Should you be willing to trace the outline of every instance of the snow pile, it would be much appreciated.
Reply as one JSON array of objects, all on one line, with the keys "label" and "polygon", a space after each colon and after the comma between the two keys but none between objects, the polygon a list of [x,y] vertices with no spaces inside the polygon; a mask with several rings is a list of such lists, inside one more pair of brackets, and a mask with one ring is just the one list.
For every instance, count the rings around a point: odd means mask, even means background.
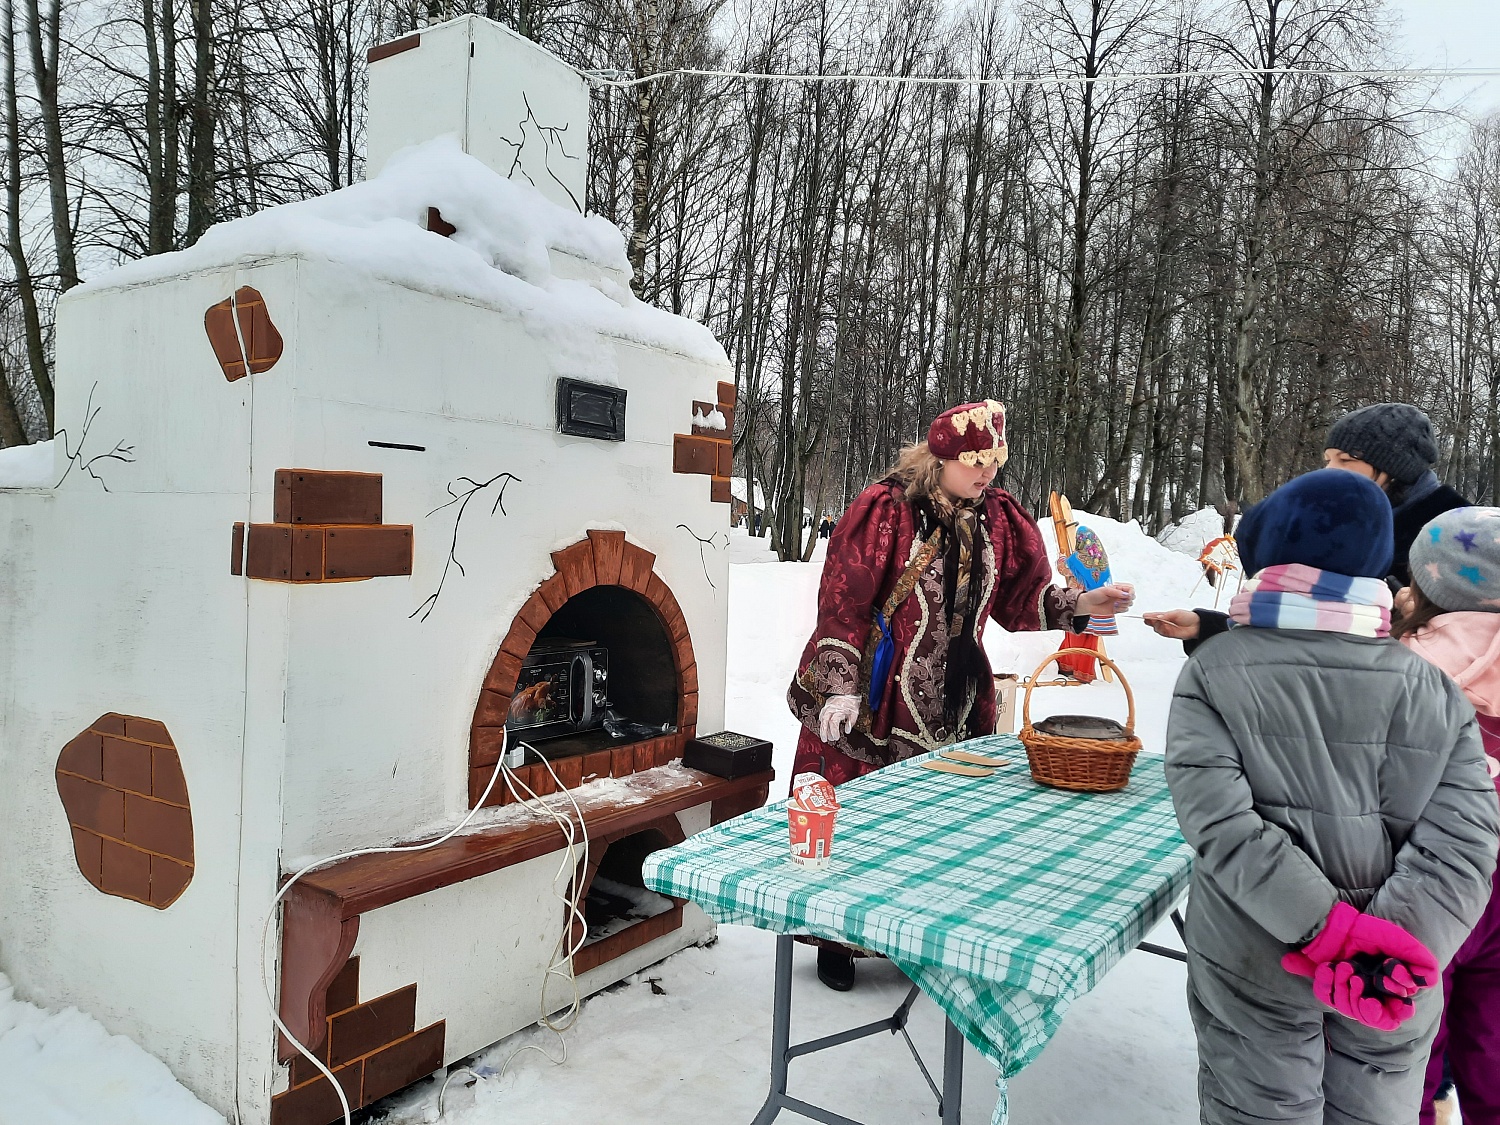
[{"label": "snow pile", "polygon": [[[748,492],[745,478],[741,476],[732,476],[730,480],[731,495],[742,504],[747,503]],[[757,482],[755,489],[756,509],[763,512],[766,507],[766,498],[761,484]]]},{"label": "snow pile", "polygon": [[[1136,593],[1134,613],[1182,606],[1181,600],[1199,581],[1203,571],[1194,558],[1187,558],[1175,549],[1146,535],[1136,520],[1122,523],[1105,516],[1075,512],[1074,519],[1097,534],[1107,552],[1113,579],[1134,585]],[[1054,523],[1048,518],[1038,522],[1045,543],[1054,558],[1058,555]]]},{"label": "snow pile", "polygon": [[[198,271],[280,257],[297,257],[326,261],[355,272],[439,296],[471,300],[553,329],[595,331],[717,363],[726,363],[722,348],[704,326],[637,301],[627,286],[630,271],[622,232],[602,217],[581,215],[553,203],[530,185],[508,179],[462,151],[450,135],[415,146],[395,155],[377,177],[310,200],[281,205],[211,228],[192,248],[135,261],[91,279],[80,291],[149,283]],[[559,277],[553,267],[552,250],[595,267],[588,281]],[[424,229],[430,206],[458,229],[449,239]]]},{"label": "snow pile", "polygon": [[724,414],[716,407],[706,414],[695,408],[693,416],[693,425],[722,431],[727,429],[727,421]]},{"label": "snow pile", "polygon": [[1158,542],[1174,551],[1197,558],[1205,545],[1223,534],[1223,516],[1214,508],[1204,508],[1185,517],[1181,520],[1162,529],[1156,537]]},{"label": "snow pile", "polygon": [[10,981],[0,973],[0,1111],[0,1125],[224,1125],[224,1119],[179,1085],[167,1067],[125,1037],[109,1034],[97,1021],[73,1008],[54,1013],[16,999]]},{"label": "snow pile", "polygon": [[54,462],[54,440],[50,440],[29,445],[14,446],[0,449],[0,488],[48,488],[56,484]]}]

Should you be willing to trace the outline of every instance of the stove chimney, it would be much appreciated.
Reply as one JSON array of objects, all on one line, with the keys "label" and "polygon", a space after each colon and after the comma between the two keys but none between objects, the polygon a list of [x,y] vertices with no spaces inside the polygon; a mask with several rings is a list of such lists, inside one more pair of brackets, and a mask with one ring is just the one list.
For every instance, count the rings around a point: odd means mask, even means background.
[{"label": "stove chimney", "polygon": [[586,81],[571,67],[541,47],[497,23],[475,15],[466,15],[372,48],[368,54],[367,176],[375,176],[397,150],[447,134],[456,136],[463,150],[504,176],[532,184],[556,204],[582,211],[585,193],[589,101]]}]

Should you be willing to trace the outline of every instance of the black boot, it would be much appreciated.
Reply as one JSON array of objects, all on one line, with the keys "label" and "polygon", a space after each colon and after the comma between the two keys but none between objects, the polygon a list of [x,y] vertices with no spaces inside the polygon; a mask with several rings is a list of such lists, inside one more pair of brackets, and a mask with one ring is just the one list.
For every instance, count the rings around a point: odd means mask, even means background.
[{"label": "black boot", "polygon": [[817,976],[828,988],[845,993],[853,988],[855,981],[855,959],[851,954],[843,950],[820,946],[817,961]]}]

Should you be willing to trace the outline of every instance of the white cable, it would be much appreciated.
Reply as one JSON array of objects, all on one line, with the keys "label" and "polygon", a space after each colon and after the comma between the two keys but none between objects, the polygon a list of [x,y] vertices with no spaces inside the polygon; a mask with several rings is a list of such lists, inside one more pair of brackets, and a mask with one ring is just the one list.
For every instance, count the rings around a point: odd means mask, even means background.
[{"label": "white cable", "polygon": [[629,88],[677,76],[803,83],[833,83],[844,82],[944,86],[990,86],[1021,87],[1037,85],[1088,85],[1204,78],[1282,76],[1307,76],[1345,78],[1483,78],[1500,76],[1500,68],[1434,68],[1338,69],[1258,68],[1244,67],[1162,72],[1106,74],[1092,77],[1073,75],[937,76],[880,74],[799,74],[731,71],[679,68],[628,79],[618,70],[578,70],[579,75],[598,87]]},{"label": "white cable", "polygon": [[[361,856],[423,851],[445,842],[463,830],[483,808],[498,778],[504,776],[511,793],[519,802],[525,800],[516,793],[517,782],[555,820],[567,840],[564,864],[576,859],[576,832],[583,831],[585,866],[588,858],[588,840],[580,807],[572,793],[561,784],[550,763],[541,758],[558,787],[567,797],[578,817],[577,830],[566,816],[561,816],[515,776],[505,762],[509,730],[503,727],[499,760],[481,796],[465,817],[445,835],[421,844],[397,845],[356,849],[307,864],[282,884],[274,897],[263,926],[260,946],[263,990],[276,1028],[330,1083],[339,1101],[345,1125],[352,1125],[352,1112],[342,1087],[329,1068],[290,1032],[280,1017],[278,1004],[273,996],[267,965],[267,944],[272,922],[277,918],[278,908],[291,888],[309,872],[329,864]],[[562,896],[569,909],[562,934],[559,938],[559,952],[567,945],[562,961],[574,990],[567,1021],[559,1027],[553,1023],[546,1008],[547,978],[559,974],[559,960],[556,955],[543,978],[541,993],[541,1022],[559,1035],[573,1025],[581,1009],[581,1002],[572,972],[572,956],[582,944],[567,941],[574,917],[585,918],[577,904],[582,895],[583,879],[575,875],[576,893],[570,897]],[[541,1048],[529,1045],[512,1054],[511,1059],[522,1050],[534,1049],[551,1059]],[[558,880],[567,868],[559,868]]]},{"label": "white cable", "polygon": [[[573,895],[557,895],[567,909],[564,928],[559,937],[552,960],[543,976],[540,999],[542,1023],[559,1035],[573,1026],[582,1010],[573,967],[573,958],[587,938],[587,920],[581,909],[584,879],[578,873],[586,871],[589,863],[590,845],[582,812],[572,792],[559,779],[550,761],[532,747],[523,743],[536,754],[551,776],[557,789],[567,798],[577,818],[576,833],[572,821],[550,806],[508,768],[504,771],[507,785],[516,801],[523,800],[516,791],[517,784],[552,817],[569,843],[554,884],[569,871],[573,872]],[[555,1024],[547,999],[547,985],[553,976],[567,976],[573,993],[563,1021]],[[583,841],[582,864],[580,869],[576,848],[577,833],[581,833]],[[570,937],[575,919],[581,926],[576,943]],[[529,1049],[540,1050],[534,1047],[523,1047],[517,1051]]]}]

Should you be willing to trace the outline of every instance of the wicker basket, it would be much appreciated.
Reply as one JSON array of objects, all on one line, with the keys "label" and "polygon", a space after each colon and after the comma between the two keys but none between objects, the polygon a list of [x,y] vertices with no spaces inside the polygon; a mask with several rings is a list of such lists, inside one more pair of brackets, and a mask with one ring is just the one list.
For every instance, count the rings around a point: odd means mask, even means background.
[{"label": "wicker basket", "polygon": [[[1092,792],[1117,791],[1125,787],[1142,742],[1134,733],[1135,705],[1132,691],[1123,673],[1113,661],[1099,653],[1084,649],[1065,649],[1048,656],[1031,676],[1023,698],[1021,740],[1026,749],[1032,777],[1041,784],[1064,789]],[[1030,719],[1031,693],[1042,670],[1058,656],[1071,653],[1093,656],[1115,671],[1126,694],[1128,715],[1121,738],[1085,738],[1061,736],[1035,730]]]}]

